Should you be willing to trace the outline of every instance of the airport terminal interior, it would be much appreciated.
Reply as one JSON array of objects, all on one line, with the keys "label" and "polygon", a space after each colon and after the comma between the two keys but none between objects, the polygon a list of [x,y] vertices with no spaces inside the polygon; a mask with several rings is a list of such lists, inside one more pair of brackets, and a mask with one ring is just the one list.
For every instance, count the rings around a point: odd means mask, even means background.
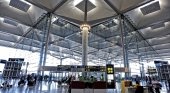
[{"label": "airport terminal interior", "polygon": [[170,0],[0,0],[0,93],[170,93],[170,23]]}]

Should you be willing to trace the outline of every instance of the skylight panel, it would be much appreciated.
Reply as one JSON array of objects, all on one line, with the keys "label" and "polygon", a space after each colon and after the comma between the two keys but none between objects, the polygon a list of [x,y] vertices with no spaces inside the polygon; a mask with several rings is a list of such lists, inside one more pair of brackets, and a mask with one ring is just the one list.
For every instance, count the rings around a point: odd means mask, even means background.
[{"label": "skylight panel", "polygon": [[160,6],[159,1],[155,2],[147,6],[143,7],[140,9],[144,16],[145,15],[150,14],[157,11],[161,9]]},{"label": "skylight panel", "polygon": [[22,11],[27,12],[30,7],[30,5],[20,0],[11,0],[9,4],[9,5],[18,9]]}]

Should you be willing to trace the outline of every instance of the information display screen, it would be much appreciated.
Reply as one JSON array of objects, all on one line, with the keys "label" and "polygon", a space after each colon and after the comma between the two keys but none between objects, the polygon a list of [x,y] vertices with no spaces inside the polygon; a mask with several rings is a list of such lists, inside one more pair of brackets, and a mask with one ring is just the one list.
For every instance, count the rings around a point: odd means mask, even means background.
[{"label": "information display screen", "polygon": [[168,61],[154,61],[156,67],[159,67],[163,65],[167,65],[168,63]]},{"label": "information display screen", "polygon": [[148,71],[148,73],[157,73],[157,70],[155,69],[147,69]]},{"label": "information display screen", "polygon": [[59,65],[57,66],[44,66],[43,69],[45,71],[61,71],[76,72],[80,72],[84,71],[89,72],[105,72],[106,71],[106,67],[104,66],[83,66],[69,65]]},{"label": "information display screen", "polygon": [[90,72],[104,72],[105,71],[105,67],[103,66],[85,66],[85,71]]},{"label": "information display screen", "polygon": [[61,68],[61,71],[71,71],[71,66],[69,65],[60,65],[57,67]]},{"label": "information display screen", "polygon": [[114,65],[110,64],[107,64],[106,66],[107,74],[114,74]]}]

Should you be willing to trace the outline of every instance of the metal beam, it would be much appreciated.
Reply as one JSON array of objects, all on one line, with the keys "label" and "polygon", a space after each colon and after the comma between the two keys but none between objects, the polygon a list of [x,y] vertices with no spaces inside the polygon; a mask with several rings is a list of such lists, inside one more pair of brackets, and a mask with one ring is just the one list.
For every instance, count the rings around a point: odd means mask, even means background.
[{"label": "metal beam", "polygon": [[[45,66],[47,53],[48,49],[49,38],[51,25],[52,16],[51,13],[48,13],[45,20],[45,24],[44,22],[45,25],[44,25],[42,30],[44,30],[43,33],[44,31],[43,35],[43,39],[41,45],[40,55],[39,66],[38,64],[39,68],[42,68],[40,67]],[[41,72],[40,69],[39,69],[38,68],[37,74],[40,75],[40,73],[43,77],[44,75],[44,71]]]},{"label": "metal beam", "polygon": [[47,11],[48,12],[49,12],[51,11],[52,10],[42,5],[38,4],[34,2],[32,1],[34,0],[24,0],[31,4],[40,8]]},{"label": "metal beam", "polygon": [[[166,33],[166,35],[161,36],[163,35],[151,38],[146,38],[147,41],[148,40],[157,39],[166,37],[170,37],[170,32],[168,33]],[[140,40],[137,42],[142,43],[144,41],[146,40],[141,40]],[[132,42],[129,44],[134,44],[136,42]],[[153,46],[153,45],[152,44],[152,46]]]},{"label": "metal beam", "polygon": [[156,24],[168,22],[170,21],[170,18],[166,18],[168,19],[164,19],[160,21],[154,22],[150,24],[148,24],[144,26],[138,28],[139,30],[142,29],[156,25]]},{"label": "metal beam", "polygon": [[33,29],[44,19],[46,15],[45,15],[41,16],[41,17],[38,21],[33,24],[33,27],[30,27],[27,31],[27,32],[23,34],[21,38],[20,38],[16,41],[14,46],[11,46],[15,48],[16,48],[18,43],[22,42],[22,41],[31,31],[35,31]]},{"label": "metal beam", "polygon": [[113,5],[112,4],[109,0],[103,0],[114,10],[117,14],[118,15],[122,14],[121,13],[121,11],[120,11]]},{"label": "metal beam", "polygon": [[84,23],[88,22],[87,21],[87,8],[88,4],[87,6],[88,0],[85,0],[85,6],[84,19]]},{"label": "metal beam", "polygon": [[[152,45],[152,47],[154,47],[160,45],[170,44],[170,42],[165,42],[167,43],[157,44]],[[139,47],[139,49],[148,48],[150,48],[150,46],[146,46],[142,47]],[[128,50],[133,50],[135,48],[132,48]],[[157,50],[156,48],[155,50]]]},{"label": "metal beam", "polygon": [[[142,52],[136,52],[141,54],[143,53],[147,53],[150,52],[148,53],[152,52],[151,53],[155,51],[149,50],[148,51]],[[159,49],[156,51],[164,51],[162,50],[166,51],[165,50],[170,50],[170,48],[166,48],[166,49],[164,47],[163,49]],[[168,52],[169,54],[169,51],[168,51],[164,52],[164,53]],[[160,52],[159,54],[161,54]]]},{"label": "metal beam", "polygon": [[126,21],[127,22],[133,27],[131,28],[135,28],[134,29],[140,36],[140,38],[141,36],[144,41],[145,39],[145,41],[150,47],[151,48],[155,51],[155,53],[159,55],[149,42],[148,42],[142,34],[142,33],[139,32],[137,28],[133,26],[129,20],[124,16],[124,18]]},{"label": "metal beam", "polygon": [[53,13],[58,9],[65,3],[69,0],[61,0],[61,2],[55,6],[55,8],[51,11],[49,12],[52,13]]},{"label": "metal beam", "polygon": [[[112,5],[110,1],[106,0],[105,1],[118,15],[121,15],[124,20],[126,20],[127,23],[140,35],[148,44],[153,50],[155,50],[150,44],[143,36],[133,24],[120,12],[122,11],[120,11],[113,5]],[[159,55],[156,51],[155,52]]]},{"label": "metal beam", "polygon": [[[17,42],[16,40],[16,44],[20,43],[24,38],[27,34],[28,34],[41,22],[45,17],[48,13],[47,14],[43,15],[41,19],[39,20],[34,24],[33,25],[27,32],[23,34],[22,38],[20,38]],[[49,9],[42,6],[38,6],[38,7],[48,9],[46,10],[50,12],[49,13],[53,13],[67,1],[68,0],[63,0],[52,10],[50,10]],[[32,4],[37,6],[37,4],[35,4],[35,3],[28,0],[25,0],[28,2]],[[12,46],[15,48],[16,46],[17,45]]]}]

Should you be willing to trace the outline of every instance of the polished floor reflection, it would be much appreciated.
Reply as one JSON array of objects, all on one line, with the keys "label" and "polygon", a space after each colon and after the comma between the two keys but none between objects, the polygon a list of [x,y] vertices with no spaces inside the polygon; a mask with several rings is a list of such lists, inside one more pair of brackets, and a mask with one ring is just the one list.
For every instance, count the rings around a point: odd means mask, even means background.
[{"label": "polished floor reflection", "polygon": [[[37,83],[36,86],[32,87],[27,87],[26,85],[21,87],[19,87],[15,86],[11,88],[2,88],[0,89],[0,93],[68,93],[68,86],[66,85],[58,86],[57,83],[54,82],[50,83],[44,82],[40,82],[42,83]],[[107,93],[121,93],[120,90],[120,84],[117,83],[117,86],[115,90],[109,89],[111,90],[107,90]],[[165,84],[163,84],[163,87],[161,93],[166,93],[170,93],[170,92],[167,92],[166,89]]]}]

